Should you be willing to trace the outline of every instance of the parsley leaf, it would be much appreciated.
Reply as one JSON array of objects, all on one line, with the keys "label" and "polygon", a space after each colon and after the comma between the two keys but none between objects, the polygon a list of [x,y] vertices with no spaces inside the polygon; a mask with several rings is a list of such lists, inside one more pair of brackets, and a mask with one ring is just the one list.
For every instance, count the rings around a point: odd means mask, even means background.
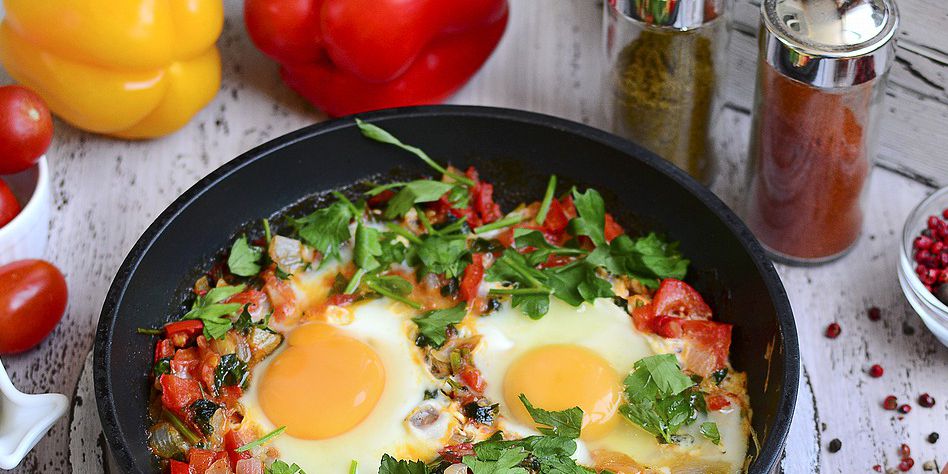
[{"label": "parsley leaf", "polygon": [[585,260],[579,260],[566,266],[549,268],[543,271],[547,278],[547,282],[554,292],[555,296],[573,306],[577,306],[584,302],[591,302],[598,298],[613,297],[614,293],[610,283],[597,275],[596,266]]},{"label": "parsley leaf", "polygon": [[541,271],[537,269],[528,261],[526,257],[515,250],[507,248],[504,252],[486,272],[485,277],[487,281],[496,282],[500,282],[507,281],[520,284],[521,287],[534,288],[541,288],[545,287],[545,283],[546,275]]},{"label": "parsley leaf", "polygon": [[397,460],[388,454],[384,454],[381,460],[379,470],[379,474],[428,474],[428,469],[424,462],[420,461],[413,461]]},{"label": "parsley leaf", "polygon": [[528,454],[522,449],[507,449],[500,452],[496,459],[487,460],[485,459],[480,459],[476,456],[465,456],[461,461],[469,467],[470,467],[474,474],[527,474],[527,470],[519,465],[526,459]]},{"label": "parsley leaf", "polygon": [[380,142],[396,146],[415,155],[430,166],[441,173],[451,177],[457,181],[472,187],[475,183],[470,179],[464,176],[449,171],[429,157],[426,153],[419,148],[405,144],[395,137],[389,132],[373,124],[367,123],[357,118],[356,123],[363,135],[367,138]]},{"label": "parsley leaf", "polygon": [[306,474],[301,467],[296,464],[289,465],[285,462],[281,460],[274,460],[270,467],[265,469],[265,474]]},{"label": "parsley leaf", "polygon": [[447,327],[461,322],[466,314],[466,304],[462,303],[451,308],[429,311],[413,319],[417,325],[421,334],[433,347],[441,347],[446,340],[446,333]]},{"label": "parsley leaf", "polygon": [[249,245],[246,235],[237,239],[232,246],[227,262],[230,272],[235,275],[247,277],[254,276],[260,272],[261,268],[259,262],[263,254],[263,250],[259,247]]},{"label": "parsley leaf", "polygon": [[667,243],[652,232],[643,237],[634,240],[624,234],[615,238],[608,247],[597,248],[588,258],[592,262],[605,267],[614,274],[627,275],[637,279],[650,288],[657,288],[661,279],[668,278],[681,279],[685,277],[690,262],[679,253],[677,243]]},{"label": "parsley leaf", "polygon": [[464,259],[468,252],[465,239],[452,238],[428,234],[424,238],[421,244],[416,246],[417,255],[429,273],[443,274],[449,277],[460,277],[468,263]]},{"label": "parsley leaf", "polygon": [[203,323],[205,337],[209,339],[221,339],[232,326],[231,320],[225,317],[241,309],[242,305],[238,303],[220,303],[224,300],[244,290],[245,284],[233,286],[221,286],[211,289],[204,295],[199,295],[195,300],[191,309],[181,319],[200,319]]},{"label": "parsley leaf", "polygon": [[541,232],[535,230],[523,228],[518,228],[514,230],[515,245],[519,249],[533,248],[531,252],[525,254],[528,263],[534,266],[546,262],[548,258],[551,254],[562,255],[573,255],[578,256],[585,255],[587,252],[581,249],[560,247],[555,246],[549,243]]},{"label": "parsley leaf", "polygon": [[702,435],[716,444],[720,445],[721,440],[721,436],[718,429],[716,423],[712,422],[705,422],[700,425],[699,431]]},{"label": "parsley leaf", "polygon": [[350,236],[349,224],[353,217],[351,208],[344,202],[338,201],[302,218],[293,220],[300,236],[305,242],[324,255],[326,259],[338,255],[339,248],[344,243],[349,240]]},{"label": "parsley leaf", "polygon": [[696,421],[698,412],[707,412],[703,394],[694,389],[694,382],[682,372],[674,355],[662,354],[644,358],[635,363],[633,372],[625,379],[625,393],[629,402],[620,407],[620,412],[627,418],[658,437],[662,442],[669,443],[673,442],[673,436],[680,427]]},{"label": "parsley leaf", "polygon": [[585,193],[580,193],[574,188],[572,192],[575,206],[578,216],[570,221],[574,234],[587,236],[598,247],[606,244],[604,229],[605,227],[605,206],[604,201],[600,194],[594,189],[587,189]]},{"label": "parsley leaf", "polygon": [[379,268],[381,264],[376,258],[382,255],[382,250],[380,240],[380,232],[376,229],[367,226],[360,221],[356,229],[353,253],[353,262],[360,268],[366,271],[371,271]]},{"label": "parsley leaf", "polygon": [[583,417],[583,411],[578,407],[573,407],[569,409],[560,411],[550,411],[534,407],[524,394],[520,394],[519,398],[535,422],[540,425],[545,425],[545,427],[538,427],[538,431],[549,436],[560,436],[574,439],[579,437],[581,429]]},{"label": "parsley leaf", "polygon": [[376,257],[383,268],[396,264],[404,262],[408,258],[409,252],[409,248],[398,239],[398,235],[393,232],[385,232],[380,235],[380,245],[381,253]]},{"label": "parsley leaf", "polygon": [[430,180],[417,180],[405,184],[403,188],[393,197],[389,201],[383,215],[384,219],[393,219],[402,216],[416,204],[435,201],[455,187],[453,184]]}]

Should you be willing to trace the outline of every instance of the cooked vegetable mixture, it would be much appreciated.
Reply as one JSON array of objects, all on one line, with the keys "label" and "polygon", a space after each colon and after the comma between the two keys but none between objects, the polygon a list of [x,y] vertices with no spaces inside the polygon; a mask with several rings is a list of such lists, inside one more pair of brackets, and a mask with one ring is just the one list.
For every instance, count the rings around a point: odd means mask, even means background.
[{"label": "cooked vegetable mixture", "polygon": [[606,209],[602,196],[595,189],[562,188],[553,175],[541,200],[504,212],[493,198],[494,188],[474,170],[445,167],[377,126],[357,121],[365,138],[402,148],[432,166],[439,178],[369,185],[359,200],[335,192],[330,203],[277,228],[264,219],[258,237],[237,236],[225,258],[195,282],[188,310],[161,328],[139,330],[158,336],[152,373],[150,448],[163,468],[173,473],[293,474],[307,471],[394,474],[478,474],[707,472],[740,473],[747,463],[750,413],[744,374],[734,371],[727,362],[732,326],[712,320],[712,310],[697,291],[684,282],[689,264],[673,243],[654,233],[630,236]]}]

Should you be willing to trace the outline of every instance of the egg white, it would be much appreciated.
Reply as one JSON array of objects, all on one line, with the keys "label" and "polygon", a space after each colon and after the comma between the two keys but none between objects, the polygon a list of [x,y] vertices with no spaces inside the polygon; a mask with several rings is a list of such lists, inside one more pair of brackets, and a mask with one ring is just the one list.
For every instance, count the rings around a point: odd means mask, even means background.
[{"label": "egg white", "polygon": [[[481,370],[487,382],[486,396],[496,403],[500,403],[501,429],[516,436],[538,434],[532,426],[525,426],[514,418],[504,398],[503,381],[511,363],[527,351],[550,344],[572,344],[592,350],[610,363],[621,381],[639,359],[665,351],[662,341],[638,332],[628,314],[609,299],[601,299],[575,307],[551,297],[550,310],[542,319],[532,320],[507,304],[494,313],[477,319],[472,330],[482,336],[482,342],[474,354],[475,365]],[[747,448],[747,432],[738,409],[722,412],[714,412],[681,430],[679,434],[691,434],[695,441],[691,446],[661,445],[652,434],[623,418],[610,433],[599,439],[578,441],[577,462],[589,465],[591,451],[604,449],[625,454],[640,463],[656,468],[695,458],[713,462],[720,461],[731,467],[730,471],[739,473]],[[700,435],[697,430],[701,423],[709,420],[717,423],[722,437],[722,446],[715,445]]]},{"label": "egg white", "polygon": [[[424,400],[424,391],[437,385],[425,369],[419,350],[413,345],[409,334],[414,323],[410,319],[414,314],[398,303],[383,299],[355,305],[350,318],[330,318],[329,323],[335,325],[347,335],[363,342],[377,352],[385,367],[385,386],[375,407],[367,417],[350,431],[328,439],[315,440],[299,439],[284,433],[270,443],[280,451],[280,458],[299,465],[307,472],[347,473],[352,460],[357,462],[361,473],[377,472],[382,455],[387,453],[396,457],[429,459],[435,456],[453,429],[451,421],[445,413],[431,429],[420,431],[410,426],[406,420],[418,406],[433,402]],[[241,400],[247,420],[257,423],[265,433],[277,427],[266,417],[259,403],[259,387],[255,384],[284,349],[285,345],[255,368],[256,375]]]}]

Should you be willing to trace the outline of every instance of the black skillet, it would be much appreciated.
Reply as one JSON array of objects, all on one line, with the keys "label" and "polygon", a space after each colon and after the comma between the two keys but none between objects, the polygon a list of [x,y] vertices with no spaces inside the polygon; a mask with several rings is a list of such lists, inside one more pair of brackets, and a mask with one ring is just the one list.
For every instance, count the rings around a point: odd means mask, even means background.
[{"label": "black skillet", "polygon": [[[737,370],[746,371],[753,412],[752,424],[761,444],[749,473],[773,473],[783,452],[796,398],[799,374],[799,349],[792,311],[777,273],[748,229],[718,198],[676,168],[634,144],[585,125],[553,117],[515,110],[460,106],[433,106],[386,110],[360,116],[387,129],[407,143],[419,146],[439,161],[462,167],[476,165],[485,179],[495,184],[496,194],[507,210],[522,199],[538,200],[551,173],[581,186],[592,186],[601,191],[627,229],[657,230],[681,242],[681,251],[693,261],[688,280],[707,297],[719,320],[734,324],[731,358]],[[144,233],[120,267],[104,303],[95,340],[94,380],[100,418],[117,465],[124,472],[157,472],[157,468],[147,448],[147,375],[152,363],[153,339],[135,333],[137,327],[153,327],[180,313],[186,287],[230,241],[236,231],[291,206],[312,206],[312,196],[368,179],[380,180],[393,174],[431,174],[431,170],[407,152],[362,138],[351,117],[313,125],[266,143],[234,159],[197,183],[171,204]]]}]

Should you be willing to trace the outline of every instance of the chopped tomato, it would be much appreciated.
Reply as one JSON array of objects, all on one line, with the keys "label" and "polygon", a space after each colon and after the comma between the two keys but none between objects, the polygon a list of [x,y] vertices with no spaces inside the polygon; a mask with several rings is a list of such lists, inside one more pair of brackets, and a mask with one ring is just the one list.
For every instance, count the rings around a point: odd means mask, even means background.
[{"label": "chopped tomato", "polygon": [[366,202],[369,207],[375,208],[387,203],[391,198],[395,196],[395,192],[389,189],[388,189],[368,198]]},{"label": "chopped tomato", "polygon": [[481,373],[477,368],[465,364],[465,367],[460,371],[459,376],[460,380],[468,389],[477,394],[482,394],[486,386],[486,382]]},{"label": "chopped tomato", "polygon": [[196,448],[192,448],[188,453],[188,463],[195,474],[203,474],[212,463],[216,460],[218,452]]},{"label": "chopped tomato", "polygon": [[242,452],[238,452],[235,450],[253,440],[247,438],[240,432],[233,430],[226,432],[224,439],[224,446],[228,453],[232,465],[236,465],[241,459],[247,459],[251,458],[251,454],[246,451]]},{"label": "chopped tomato", "polygon": [[219,388],[219,398],[227,408],[232,409],[237,407],[237,401],[242,395],[242,389],[238,386],[228,386],[226,385]]},{"label": "chopped tomato", "polygon": [[726,396],[720,395],[715,394],[706,396],[706,402],[708,410],[713,411],[718,411],[723,409],[731,405],[730,401]]},{"label": "chopped tomato", "polygon": [[263,277],[264,283],[263,290],[270,299],[273,309],[272,318],[279,323],[292,323],[289,319],[297,316],[297,302],[295,293],[289,284],[276,276],[274,270],[271,268],[263,272]]},{"label": "chopped tomato", "polygon": [[708,377],[715,371],[726,366],[731,339],[732,325],[713,321],[695,320],[683,320],[681,324],[683,333],[681,338],[689,344],[684,361],[685,368],[703,377]]},{"label": "chopped tomato", "polygon": [[683,331],[681,318],[659,315],[652,320],[651,327],[653,332],[658,335],[665,338],[678,338],[682,336]]},{"label": "chopped tomato", "polygon": [[615,238],[624,233],[624,229],[615,221],[612,215],[607,213],[605,215],[605,219],[604,236],[607,242],[611,242]]},{"label": "chopped tomato", "polygon": [[169,467],[170,474],[191,474],[192,472],[190,466],[186,463],[171,459]]},{"label": "chopped tomato", "polygon": [[544,263],[540,264],[540,268],[553,268],[563,266],[574,261],[573,257],[561,255],[551,254]]},{"label": "chopped tomato", "polygon": [[167,339],[162,339],[156,346],[155,351],[154,362],[158,362],[160,359],[169,358],[174,355],[174,349],[173,345],[171,341]]},{"label": "chopped tomato", "polygon": [[547,214],[543,223],[544,230],[551,233],[558,234],[564,232],[570,219],[565,210],[564,207],[558,199],[552,199]]},{"label": "chopped tomato", "polygon": [[263,474],[263,466],[261,461],[257,459],[243,459],[239,460],[236,464],[235,474]]},{"label": "chopped tomato", "polygon": [[482,182],[478,182],[471,190],[471,195],[472,207],[482,224],[490,223],[499,219],[502,215],[499,205],[493,201],[493,184]]},{"label": "chopped tomato", "polygon": [[654,331],[652,323],[656,316],[667,316],[676,317],[688,320],[707,320],[711,318],[712,314],[711,310],[697,291],[685,282],[674,279],[666,279],[662,282],[651,303],[640,307],[634,308],[632,313],[636,328],[642,331]]},{"label": "chopped tomato", "polygon": [[199,384],[196,380],[186,379],[169,374],[161,375],[160,382],[162,389],[162,403],[164,407],[177,413],[182,413],[184,408],[191,405],[193,402],[202,398],[202,391]]},{"label": "chopped tomato", "polygon": [[458,463],[462,461],[463,457],[468,456],[474,456],[473,443],[459,443],[461,444],[449,445],[444,447],[438,452],[444,460],[450,463]]},{"label": "chopped tomato", "polygon": [[470,301],[477,296],[478,288],[482,280],[484,272],[483,258],[483,254],[472,254],[472,263],[468,265],[465,269],[462,279],[460,283],[459,292],[461,299],[465,301]]},{"label": "chopped tomato", "polygon": [[184,320],[166,324],[164,327],[166,337],[173,342],[176,347],[184,347],[192,341],[195,336],[203,331],[203,322],[200,320]]},{"label": "chopped tomato", "polygon": [[246,307],[247,311],[253,316],[257,316],[258,311],[260,310],[266,297],[266,295],[262,291],[254,289],[249,289],[236,294],[225,300],[228,303],[238,303]]},{"label": "chopped tomato", "polygon": [[326,304],[337,306],[346,306],[352,303],[356,300],[357,296],[353,294],[334,294],[329,297]]},{"label": "chopped tomato", "polygon": [[177,376],[184,378],[197,378],[201,375],[199,369],[200,359],[199,349],[192,347],[190,348],[180,349],[175,352],[170,364],[172,373]]}]

